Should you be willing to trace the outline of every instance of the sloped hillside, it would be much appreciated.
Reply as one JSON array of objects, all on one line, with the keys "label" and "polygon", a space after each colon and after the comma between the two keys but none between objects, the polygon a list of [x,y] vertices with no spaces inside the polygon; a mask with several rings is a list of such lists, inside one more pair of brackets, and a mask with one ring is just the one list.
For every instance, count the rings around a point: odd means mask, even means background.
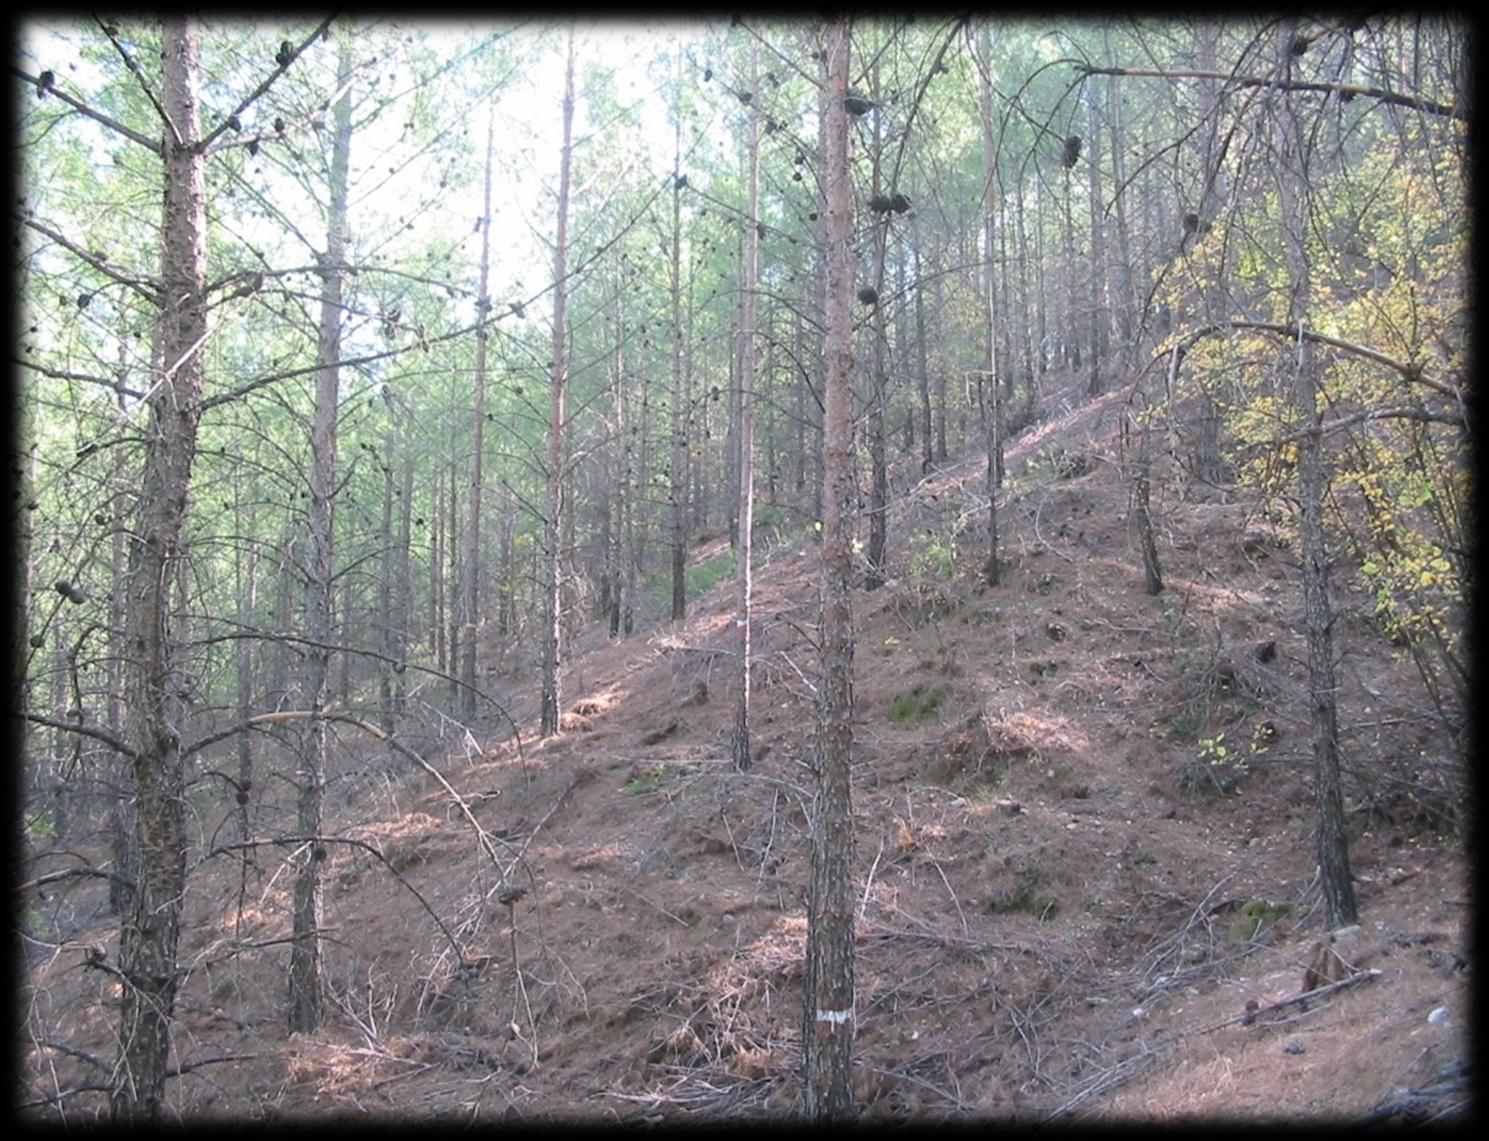
[{"label": "sloped hillside", "polygon": [[[897,473],[889,585],[856,598],[857,1096],[866,1118],[1286,1119],[1438,1114],[1463,1103],[1468,1011],[1467,891],[1450,761],[1410,668],[1376,633],[1346,569],[1337,574],[1343,739],[1362,924],[1337,945],[1352,984],[1296,1004],[1323,926],[1313,857],[1300,589],[1284,520],[1243,492],[1185,485],[1179,472],[1155,466],[1152,499],[1167,590],[1145,594],[1117,428],[1121,394],[1085,402],[1073,390],[1009,443],[1003,585],[980,586],[983,457]],[[797,1110],[817,569],[808,535],[775,536],[758,570],[757,765],[734,773],[727,745],[733,710],[732,582],[717,583],[678,625],[661,624],[618,643],[586,630],[568,667],[565,733],[547,742],[502,733],[430,759],[451,787],[416,769],[332,788],[329,813],[345,843],[331,849],[326,914],[334,1014],[316,1035],[286,1036],[283,1008],[289,885],[281,849],[259,848],[248,866],[217,856],[193,872],[174,1095],[181,1114],[288,1121],[350,1112],[466,1121],[497,1117],[645,1121],[788,1116]],[[103,918],[34,960],[26,1035],[70,1049],[26,1049],[26,1102],[93,1082],[113,1050],[112,978],[84,965],[92,944],[113,955]],[[68,1102],[69,1118],[98,1110],[86,1097]]]}]

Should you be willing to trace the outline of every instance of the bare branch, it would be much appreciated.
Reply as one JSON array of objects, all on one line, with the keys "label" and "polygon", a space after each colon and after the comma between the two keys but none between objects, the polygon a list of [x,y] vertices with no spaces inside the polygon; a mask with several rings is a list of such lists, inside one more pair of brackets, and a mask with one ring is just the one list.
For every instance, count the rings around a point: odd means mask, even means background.
[{"label": "bare branch", "polygon": [[24,716],[26,720],[48,727],[74,733],[101,741],[126,757],[133,759],[137,756],[137,751],[121,738],[103,729],[74,722],[61,721],[39,714],[27,712]]},{"label": "bare branch", "polygon": [[[228,114],[226,118],[201,141],[200,147],[207,154],[271,137],[262,133],[252,137],[234,141],[215,148],[211,145],[254,103],[265,94],[301,53],[318,37],[325,33],[336,17],[334,13],[329,16],[295,48],[288,54],[276,59],[276,69],[272,72]],[[342,91],[338,91],[325,100],[327,106],[334,104]]]},{"label": "bare branch", "polygon": [[[1451,400],[1460,401],[1462,395],[1452,387],[1426,375],[1419,363],[1402,361],[1374,348],[1325,334],[1306,327],[1301,331],[1304,339],[1329,346],[1372,361],[1399,373],[1405,380],[1421,384]],[[1246,330],[1264,332],[1296,341],[1299,336],[1299,329],[1296,325],[1235,319],[1200,327],[1192,332],[1179,346],[1180,356],[1184,355],[1195,343],[1207,336],[1218,335],[1228,330]],[[1159,358],[1169,356],[1169,350],[1165,350]]]},{"label": "bare branch", "polygon": [[1079,63],[1074,65],[1076,72],[1084,77],[1094,75],[1177,79],[1186,78],[1214,80],[1242,87],[1261,87],[1292,91],[1306,91],[1373,98],[1389,104],[1410,108],[1467,123],[1467,113],[1462,109],[1417,96],[1408,95],[1386,89],[1350,83],[1295,80],[1233,75],[1223,72],[1188,69],[1140,69]]},{"label": "bare branch", "polygon": [[167,1077],[176,1077],[183,1076],[203,1066],[224,1062],[250,1060],[257,1058],[258,1054],[230,1054],[205,1058],[183,1063],[167,1072]]},{"label": "bare branch", "polygon": [[290,723],[295,721],[322,720],[348,724],[361,729],[379,740],[426,772],[443,788],[476,833],[481,847],[505,880],[510,878],[511,869],[503,864],[495,849],[495,839],[476,819],[468,803],[453,787],[441,772],[416,753],[377,726],[353,716],[332,711],[286,710],[257,715],[201,740],[182,750],[183,758],[210,744],[257,725]]},{"label": "bare branch", "polygon": [[[363,647],[321,642],[298,635],[245,630],[194,640],[193,647],[247,639],[277,642],[328,650],[334,652],[355,654],[399,668],[421,673],[460,687],[464,684],[457,678],[434,668],[409,662]],[[477,687],[474,691],[478,698],[490,704],[507,721],[520,756],[524,750],[519,727],[507,708]],[[240,723],[186,747],[182,755],[187,755],[254,726],[248,722]]]},{"label": "bare branch", "polygon": [[306,844],[340,844],[358,848],[367,852],[379,861],[398,882],[415,897],[434,922],[451,947],[460,963],[466,963],[463,949],[449,928],[421,893],[411,885],[403,875],[390,864],[382,852],[374,845],[360,839],[329,836],[291,836],[233,842],[215,846],[203,856],[204,860],[236,851],[251,850],[266,846],[298,846]]},{"label": "bare branch", "polygon": [[171,129],[178,145],[181,141],[179,132],[142,73],[137,62],[118,40],[116,30],[95,15],[95,19],[119,55],[126,67],[138,82],[142,91],[164,123]]},{"label": "bare branch", "polygon": [[13,215],[25,225],[61,246],[101,274],[137,293],[152,305],[157,305],[159,301],[155,282],[133,278],[112,267],[105,259],[81,247],[60,233],[32,218],[13,211]]},{"label": "bare branch", "polygon": [[64,102],[86,116],[144,147],[158,157],[162,155],[162,146],[159,141],[151,139],[77,99],[56,87],[54,82],[44,85],[40,77],[31,75],[12,65],[10,69],[13,74]]},{"label": "bare branch", "polygon": [[79,867],[66,869],[42,875],[17,885],[14,890],[18,893],[25,893],[50,884],[76,878],[98,878],[115,882],[133,889],[135,885],[133,880],[119,873],[91,867]]},{"label": "bare branch", "polygon": [[38,362],[12,357],[12,363],[17,366],[27,368],[51,379],[73,381],[98,385],[121,395],[141,400],[144,394],[123,384],[117,380],[86,374],[50,368]]}]

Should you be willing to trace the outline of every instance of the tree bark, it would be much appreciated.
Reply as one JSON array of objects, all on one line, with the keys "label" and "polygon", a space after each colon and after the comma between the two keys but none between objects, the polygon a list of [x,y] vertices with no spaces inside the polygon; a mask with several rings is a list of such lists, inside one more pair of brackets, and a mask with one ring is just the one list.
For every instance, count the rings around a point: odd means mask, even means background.
[{"label": "tree bark", "polygon": [[927,332],[924,299],[924,269],[917,237],[914,250],[915,281],[914,316],[917,352],[916,357],[916,375],[921,425],[921,474],[927,474],[933,465],[934,453],[933,413],[929,380]]},{"label": "tree bark", "polygon": [[[128,658],[128,636],[126,632],[126,597],[128,566],[127,529],[121,512],[116,509],[111,540],[111,557],[109,611],[110,651],[107,667],[108,691],[106,714],[108,727],[121,738],[127,736],[125,697],[125,664]],[[111,913],[122,920],[129,915],[132,890],[130,886],[138,880],[138,855],[136,837],[134,776],[132,766],[121,758],[109,791],[109,833],[115,875],[109,879],[109,904]],[[112,487],[115,502],[119,502],[127,493],[126,452],[116,448]],[[124,396],[117,397],[122,411]]]},{"label": "tree bark", "polygon": [[560,732],[560,663],[562,636],[562,567],[564,448],[563,428],[567,379],[568,216],[570,191],[574,102],[574,31],[569,29],[562,116],[562,134],[554,272],[555,281],[549,419],[547,437],[547,488],[545,525],[544,612],[543,651],[540,708],[540,735],[547,738]]},{"label": "tree bark", "polygon": [[431,612],[432,624],[430,633],[437,667],[441,673],[447,672],[448,652],[446,639],[445,508],[445,488],[444,469],[436,466],[433,496],[431,556],[430,561]]},{"label": "tree bark", "polygon": [[[245,558],[241,548],[234,548],[235,595],[239,601],[238,622],[245,631],[254,629],[258,623],[257,605],[259,549],[251,545]],[[238,781],[237,800],[240,840],[248,841],[251,831],[251,799],[254,764],[252,734],[242,733],[237,737]],[[237,713],[239,721],[246,721],[252,713],[254,686],[254,639],[244,636],[236,646]],[[256,465],[252,470],[246,513],[239,483],[234,481],[235,530],[242,535],[257,534],[258,470]]]},{"label": "tree bark", "polygon": [[377,617],[378,649],[386,660],[377,665],[378,699],[378,723],[383,732],[391,736],[395,730],[393,711],[393,674],[390,662],[396,658],[393,637],[393,605],[395,570],[395,557],[393,533],[394,470],[393,465],[393,433],[390,427],[383,431],[383,451],[379,461],[382,477],[379,571],[377,586]]},{"label": "tree bark", "polygon": [[1088,113],[1087,123],[1086,158],[1088,169],[1088,187],[1091,251],[1089,271],[1087,275],[1089,302],[1089,344],[1090,372],[1086,388],[1087,394],[1093,397],[1104,392],[1106,383],[1103,371],[1107,364],[1110,322],[1107,279],[1105,227],[1102,206],[1100,167],[1100,126],[1095,95],[1092,85],[1094,81],[1088,80],[1084,94]]},{"label": "tree bark", "polygon": [[[1118,355],[1124,368],[1130,363],[1133,344],[1133,315],[1135,310],[1134,277],[1126,198],[1125,143],[1122,126],[1122,109],[1124,102],[1116,83],[1107,83],[1107,133],[1112,161],[1112,183],[1118,189],[1113,201],[1117,250],[1116,267],[1117,275],[1115,308],[1119,341]],[[1108,59],[1112,55],[1110,28],[1103,28],[1103,47]]]},{"label": "tree bark", "polygon": [[680,203],[681,193],[681,106],[674,107],[675,156],[673,177],[670,267],[670,305],[671,391],[669,399],[669,420],[671,435],[669,455],[669,503],[671,514],[671,619],[679,622],[686,616],[686,589],[685,576],[687,549],[687,441],[684,416],[683,352]]},{"label": "tree bark", "polygon": [[[307,545],[306,652],[303,694],[310,710],[318,715],[329,703],[330,649],[333,632],[333,524],[344,281],[348,240],[348,182],[350,165],[352,44],[345,32],[338,35],[338,99],[334,107],[327,221],[327,247],[322,259],[315,404],[312,426]],[[323,1005],[323,972],[320,950],[324,848],[318,843],[306,843],[296,854],[289,980],[288,1030],[309,1033],[320,1025]],[[321,836],[326,760],[329,742],[329,724],[317,716],[307,725],[297,783],[297,827],[301,836]]]},{"label": "tree bark", "polygon": [[[396,587],[390,646],[391,654],[400,665],[406,665],[410,649],[410,637],[413,602],[412,549],[412,506],[414,491],[414,466],[405,430],[399,427],[395,412],[395,449],[402,467],[400,518],[395,561]],[[392,721],[396,729],[405,714],[407,696],[407,671],[395,669]]]},{"label": "tree bark", "polygon": [[985,250],[984,283],[985,319],[988,353],[987,392],[989,403],[985,419],[986,470],[985,477],[988,523],[988,545],[983,567],[984,580],[991,587],[1000,583],[999,540],[997,497],[1003,467],[1002,394],[998,373],[996,314],[995,216],[997,188],[996,141],[994,134],[992,108],[992,76],[994,60],[991,26],[984,23],[982,46],[982,61],[979,99],[985,184],[984,217]]},{"label": "tree bark", "polygon": [[629,554],[632,447],[629,402],[625,373],[626,363],[625,297],[628,286],[626,279],[627,262],[623,257],[617,276],[615,299],[614,339],[615,351],[612,397],[614,432],[615,439],[611,451],[612,467],[611,478],[615,487],[612,532],[606,551],[606,562],[610,585],[606,619],[611,639],[621,637],[624,614],[629,603],[628,585],[625,567]]},{"label": "tree bark", "polygon": [[1076,260],[1073,219],[1073,184],[1072,169],[1068,166],[1063,169],[1064,192],[1062,204],[1065,280],[1065,314],[1061,325],[1064,361],[1071,371],[1078,372],[1082,369],[1081,336],[1079,321],[1080,293],[1077,284],[1079,275]]},{"label": "tree bark", "polygon": [[477,645],[476,632],[479,612],[481,555],[480,542],[483,498],[483,476],[485,405],[489,329],[484,322],[489,318],[492,305],[489,288],[490,269],[491,172],[494,143],[494,117],[488,114],[477,313],[480,323],[476,332],[472,429],[472,455],[465,541],[462,655],[460,666],[461,683],[460,711],[462,720],[469,726],[475,719],[477,683]]},{"label": "tree bark", "polygon": [[[1338,756],[1336,689],[1332,637],[1333,617],[1328,585],[1329,565],[1323,517],[1327,479],[1318,405],[1318,378],[1314,342],[1301,334],[1297,339],[1292,372],[1293,397],[1304,431],[1298,443],[1298,495],[1301,512],[1300,539],[1310,700],[1312,705],[1311,740],[1314,762],[1317,854],[1327,921],[1330,929],[1353,924],[1358,918],[1348,854]],[[1288,322],[1303,328],[1311,305],[1310,265],[1306,245],[1311,190],[1304,128],[1290,82],[1295,58],[1290,49],[1298,30],[1296,20],[1284,22],[1279,32],[1279,75],[1283,84],[1276,101],[1277,172],[1288,276]]]},{"label": "tree bark", "polygon": [[1038,376],[1041,380],[1048,371],[1051,357],[1049,331],[1050,322],[1048,293],[1046,287],[1044,193],[1042,176],[1036,166],[1033,179],[1035,203],[1034,252],[1033,275],[1037,300],[1036,312],[1037,316]]},{"label": "tree bark", "polygon": [[851,1065],[856,1026],[854,1003],[854,922],[851,886],[854,844],[851,787],[853,680],[852,554],[849,515],[853,503],[851,382],[853,363],[851,334],[853,202],[849,161],[849,123],[844,104],[849,78],[849,38],[846,20],[837,19],[827,27],[827,82],[824,95],[827,142],[824,162],[826,262],[824,365],[824,467],[822,668],[815,764],[816,790],[803,1028],[804,1108],[808,1121],[845,1121],[852,1113]]},{"label": "tree bark", "polygon": [[204,343],[207,337],[205,159],[199,146],[199,60],[195,24],[187,17],[170,17],[163,28],[162,104],[172,126],[165,131],[160,311],[152,356],[158,372],[152,383],[134,543],[130,547],[126,594],[127,716],[137,794],[135,824],[138,876],[129,914],[121,932],[120,965],[124,980],[120,1021],[121,1065],[110,1097],[115,1119],[155,1122],[163,1115],[173,1014],[179,980],[177,956],[186,877],[185,798],[181,749],[183,650],[171,630],[169,592],[183,528],[201,410]]},{"label": "tree bark", "polygon": [[[1208,119],[1200,158],[1204,181],[1197,213],[1203,230],[1213,223],[1225,201],[1224,183],[1218,170],[1221,126],[1220,83],[1212,79],[1200,79],[1200,89],[1207,105],[1204,111]],[[1199,396],[1198,430],[1195,456],[1197,473],[1200,481],[1213,485],[1221,481],[1225,474],[1221,450],[1221,415],[1209,385],[1202,383]],[[1225,315],[1223,263],[1216,272],[1207,274],[1203,294],[1203,321],[1207,324],[1221,320]],[[1217,42],[1220,32],[1219,21],[1210,20],[1199,26],[1196,31],[1198,60],[1202,69],[1214,72]]]},{"label": "tree bark", "polygon": [[[868,507],[869,534],[865,552],[867,566],[864,578],[864,590],[873,591],[884,585],[887,559],[888,465],[888,383],[886,359],[887,337],[884,277],[890,210],[872,214],[872,287],[881,297],[873,306],[871,321],[870,387],[866,421],[866,429],[870,466],[870,487]],[[882,152],[883,148],[882,116],[876,113],[872,115],[871,198],[884,197]],[[881,98],[877,58],[868,72],[870,101],[878,103]]]},{"label": "tree bark", "polygon": [[[758,309],[759,230],[758,225],[759,174],[759,114],[753,107],[746,111],[746,157],[747,213],[744,223],[744,246],[739,363],[738,480],[737,522],[739,564],[736,625],[738,634],[739,664],[735,726],[732,741],[732,757],[737,771],[748,770],[751,760],[751,670],[752,576],[754,485],[756,332]],[[758,89],[758,45],[753,46],[751,56],[751,88]]]}]

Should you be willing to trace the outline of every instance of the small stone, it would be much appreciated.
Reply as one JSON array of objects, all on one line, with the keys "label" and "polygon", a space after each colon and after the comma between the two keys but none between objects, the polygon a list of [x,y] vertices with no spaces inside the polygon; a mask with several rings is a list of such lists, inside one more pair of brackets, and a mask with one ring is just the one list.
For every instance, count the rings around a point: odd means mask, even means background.
[{"label": "small stone", "polygon": [[1440,1025],[1446,1023],[1449,1018],[1449,1010],[1444,1006],[1440,1006],[1429,1013],[1427,1020],[1431,1025]]},{"label": "small stone", "polygon": [[1306,1048],[1300,1040],[1293,1038],[1285,1042],[1282,1048],[1283,1052],[1292,1055],[1300,1055],[1306,1052]]}]

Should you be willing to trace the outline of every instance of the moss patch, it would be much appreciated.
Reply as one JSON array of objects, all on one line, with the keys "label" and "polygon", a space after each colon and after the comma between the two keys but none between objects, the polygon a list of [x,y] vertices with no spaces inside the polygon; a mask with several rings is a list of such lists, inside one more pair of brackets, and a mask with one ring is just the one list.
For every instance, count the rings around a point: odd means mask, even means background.
[{"label": "moss patch", "polygon": [[1239,945],[1254,940],[1264,926],[1271,926],[1290,911],[1289,905],[1257,899],[1252,899],[1243,904],[1238,910],[1235,918],[1227,929],[1226,940],[1228,944]]}]

